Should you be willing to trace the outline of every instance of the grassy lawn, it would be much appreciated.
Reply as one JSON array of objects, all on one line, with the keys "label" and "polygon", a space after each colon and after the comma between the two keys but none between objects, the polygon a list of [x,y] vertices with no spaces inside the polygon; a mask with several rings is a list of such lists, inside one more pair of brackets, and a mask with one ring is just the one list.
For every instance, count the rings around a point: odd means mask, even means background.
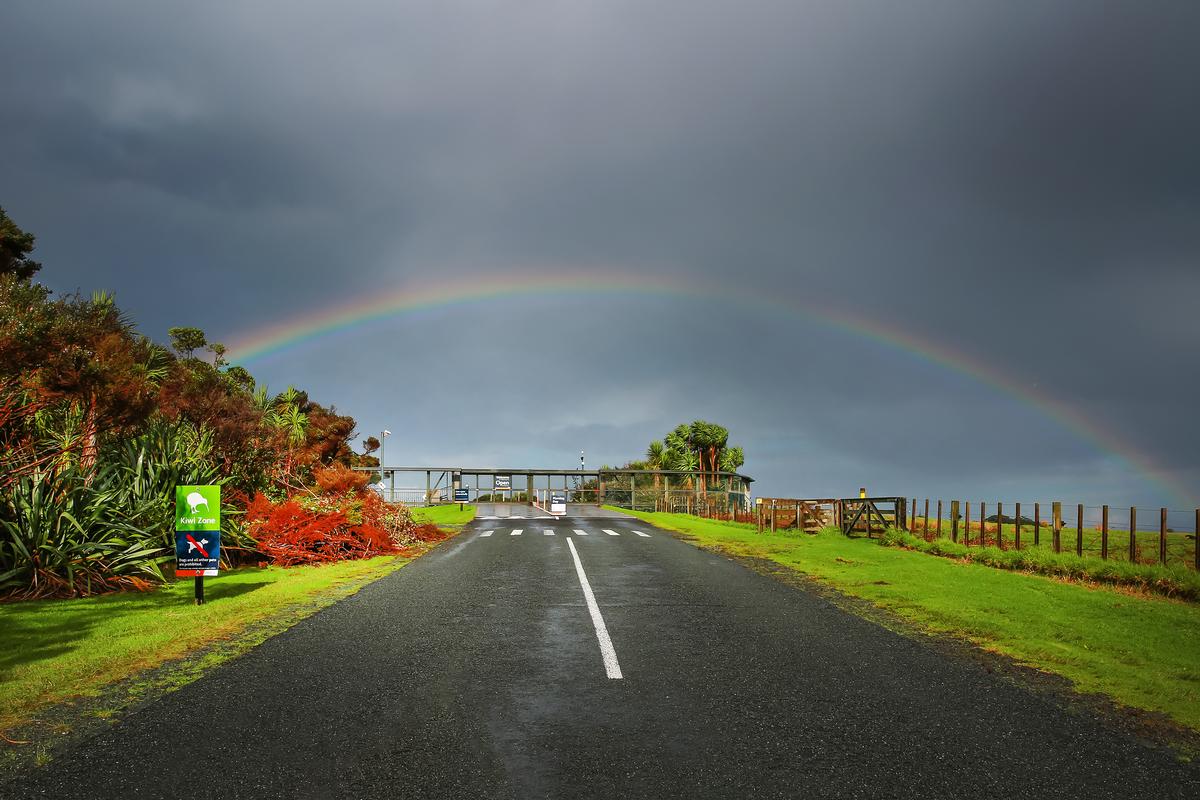
[{"label": "grassy lawn", "polygon": [[445,528],[456,529],[468,523],[474,518],[476,510],[474,505],[465,504],[461,512],[457,503],[427,507],[409,507],[414,520],[420,524],[429,523]]},{"label": "grassy lawn", "polygon": [[1194,730],[1200,730],[1200,605],[1069,583],[888,547],[871,540],[845,537],[835,531],[814,535],[790,533],[757,534],[753,525],[713,522],[679,514],[636,512],[636,516],[660,527],[692,535],[700,546],[771,560],[821,580],[847,594],[870,601],[925,630],[962,637],[983,648],[1010,656],[1019,663],[1068,678],[1079,691],[1102,693],[1127,706],[1162,712]]},{"label": "grassy lawn", "polygon": [[0,729],[0,734],[30,721],[41,708],[78,698],[94,696],[109,685],[216,643],[231,644],[172,671],[171,687],[190,682],[211,666],[251,647],[309,615],[407,563],[408,558],[385,556],[372,559],[302,567],[242,568],[206,580],[206,605],[197,607],[192,603],[193,583],[189,578],[146,593],[129,592],[75,600],[26,601],[0,605]]}]

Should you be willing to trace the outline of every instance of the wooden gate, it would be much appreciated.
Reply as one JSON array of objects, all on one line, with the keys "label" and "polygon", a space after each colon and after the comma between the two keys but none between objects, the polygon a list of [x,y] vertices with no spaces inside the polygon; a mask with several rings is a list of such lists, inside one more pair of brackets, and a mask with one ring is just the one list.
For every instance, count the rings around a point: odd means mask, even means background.
[{"label": "wooden gate", "polygon": [[903,530],[907,528],[907,499],[903,497],[878,497],[874,498],[856,498],[839,500],[841,529],[844,534],[849,535],[854,532],[865,532],[868,538],[877,532],[881,533],[888,528],[897,528]]}]

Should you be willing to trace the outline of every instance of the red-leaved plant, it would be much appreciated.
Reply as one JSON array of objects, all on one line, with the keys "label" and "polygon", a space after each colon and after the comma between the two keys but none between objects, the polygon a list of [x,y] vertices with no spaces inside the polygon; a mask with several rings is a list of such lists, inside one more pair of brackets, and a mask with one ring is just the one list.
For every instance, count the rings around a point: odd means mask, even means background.
[{"label": "red-leaved plant", "polygon": [[356,523],[344,509],[316,510],[307,507],[295,498],[276,504],[262,493],[249,501],[246,514],[247,531],[256,541],[260,552],[271,562],[284,566],[330,562],[348,559],[358,559],[403,552],[387,531],[371,523],[363,514]]}]

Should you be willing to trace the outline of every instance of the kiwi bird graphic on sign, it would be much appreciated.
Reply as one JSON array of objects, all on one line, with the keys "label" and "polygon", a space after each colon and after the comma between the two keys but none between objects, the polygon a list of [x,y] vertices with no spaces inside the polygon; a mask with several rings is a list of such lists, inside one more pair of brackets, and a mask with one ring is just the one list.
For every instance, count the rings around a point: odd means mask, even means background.
[{"label": "kiwi bird graphic on sign", "polygon": [[186,502],[190,509],[190,514],[197,514],[200,506],[203,505],[206,510],[209,510],[207,499],[201,494],[197,492],[192,492],[186,496]]}]

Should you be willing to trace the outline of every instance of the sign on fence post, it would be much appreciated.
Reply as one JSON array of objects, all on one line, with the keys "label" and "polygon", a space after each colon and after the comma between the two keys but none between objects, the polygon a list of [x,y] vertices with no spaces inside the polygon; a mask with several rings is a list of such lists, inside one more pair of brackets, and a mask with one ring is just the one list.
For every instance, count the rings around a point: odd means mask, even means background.
[{"label": "sign on fence post", "polygon": [[203,577],[216,576],[219,570],[221,506],[219,485],[201,486],[177,486],[175,505],[176,577],[195,577],[195,600],[197,604],[204,604]]}]

